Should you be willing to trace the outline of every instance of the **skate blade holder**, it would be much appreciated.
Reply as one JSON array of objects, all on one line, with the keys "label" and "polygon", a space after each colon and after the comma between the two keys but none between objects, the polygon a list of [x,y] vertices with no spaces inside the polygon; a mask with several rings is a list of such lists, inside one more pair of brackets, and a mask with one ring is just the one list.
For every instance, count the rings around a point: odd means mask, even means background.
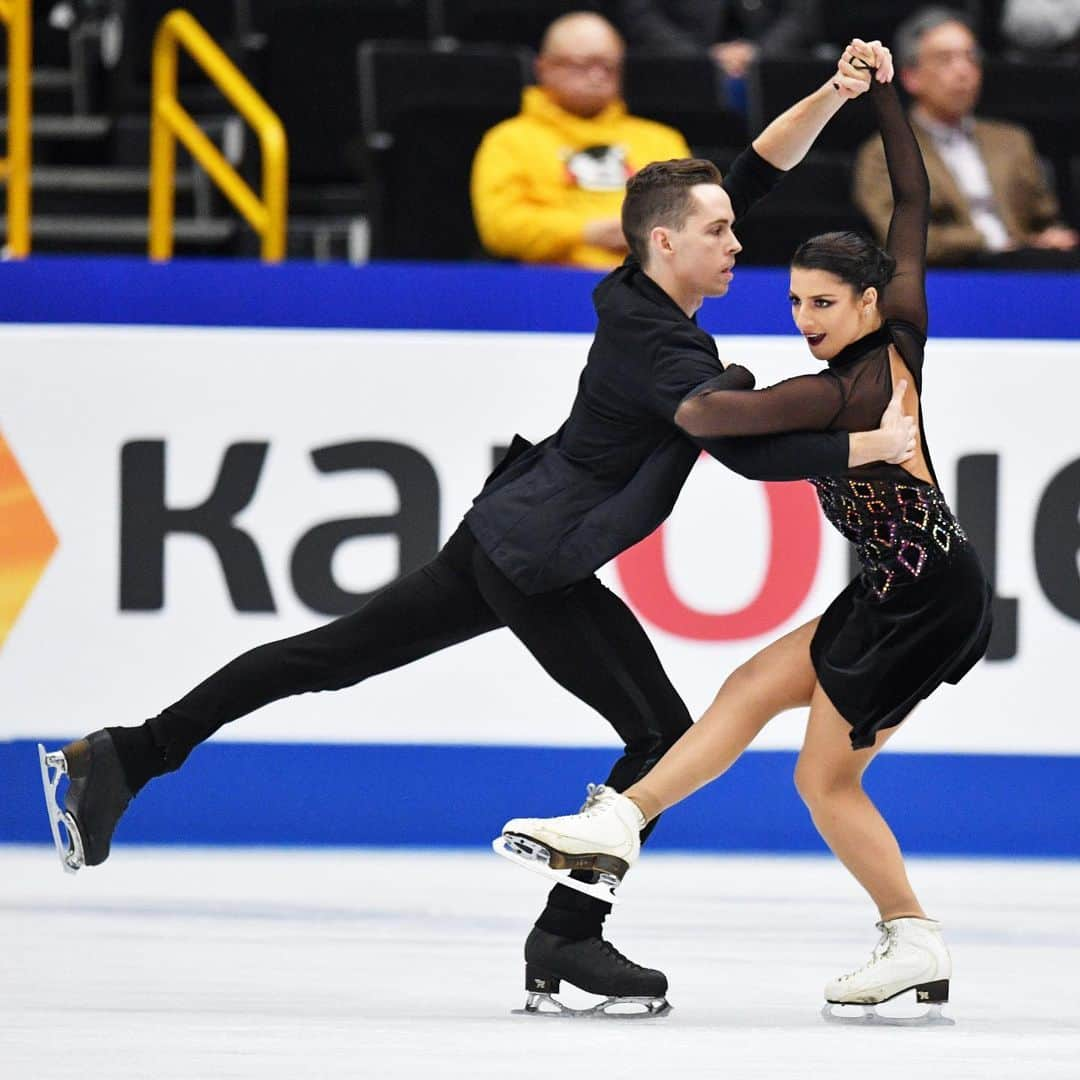
[{"label": "skate blade holder", "polygon": [[[942,1014],[942,1008],[948,1001],[948,979],[905,989],[875,1004],[851,1004],[828,1002],[823,1006],[821,1015],[828,1022],[869,1026],[936,1027],[954,1026],[957,1021]],[[900,1012],[891,1008],[881,1012],[880,1006],[887,1005],[912,992],[914,989],[914,1002],[898,1002],[894,1008],[906,1011]],[[911,1007],[926,1009],[920,1013],[911,1014]]]},{"label": "skate blade holder", "polygon": [[537,1016],[560,1019],[629,1020],[633,1021],[666,1017],[673,1009],[665,997],[610,997],[589,1008],[574,1008],[563,1003],[548,993],[528,992],[525,1008],[512,1010],[512,1015],[527,1016]]},{"label": "skate blade holder", "polygon": [[[535,839],[516,833],[504,833],[493,841],[492,846],[495,853],[532,871],[599,900],[609,903],[616,903],[620,900],[614,893],[629,866],[625,861],[609,855],[568,855],[550,849]],[[595,882],[582,881],[570,876],[576,870],[592,872],[597,877]]]},{"label": "skate blade holder", "polygon": [[42,782],[53,840],[63,868],[67,873],[75,874],[86,863],[81,837],[72,815],[61,808],[57,800],[57,790],[61,777],[68,774],[67,761],[62,751],[47,752],[40,742],[38,748]]}]

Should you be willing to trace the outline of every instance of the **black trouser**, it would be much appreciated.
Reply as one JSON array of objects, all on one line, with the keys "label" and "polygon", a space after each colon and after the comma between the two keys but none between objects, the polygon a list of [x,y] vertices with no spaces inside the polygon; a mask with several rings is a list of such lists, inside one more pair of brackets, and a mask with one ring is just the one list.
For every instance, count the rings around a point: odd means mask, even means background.
[{"label": "black trouser", "polygon": [[[315,630],[257,647],[231,662],[147,724],[169,772],[179,767],[193,748],[227,723],[279,698],[305,692],[340,689],[502,626],[508,626],[556,681],[605,716],[626,746],[605,782],[621,791],[645,774],[691,724],[688,711],[669,681],[651,643],[629,608],[594,577],[560,590],[531,596],[524,594],[492,564],[463,523],[429,564],[383,588],[355,611]],[[598,933],[610,905],[557,885],[537,926],[565,936],[584,937]]]}]

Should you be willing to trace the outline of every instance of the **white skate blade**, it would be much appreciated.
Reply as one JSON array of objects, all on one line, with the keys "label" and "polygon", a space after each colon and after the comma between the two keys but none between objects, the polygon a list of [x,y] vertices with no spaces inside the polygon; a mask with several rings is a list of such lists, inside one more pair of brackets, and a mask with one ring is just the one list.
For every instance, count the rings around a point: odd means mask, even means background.
[{"label": "white skate blade", "polygon": [[550,994],[528,992],[525,1008],[512,1010],[512,1015],[545,1017],[562,1019],[637,1020],[659,1018],[667,1015],[673,1010],[666,998],[652,997],[610,997],[592,1007],[579,1009],[565,1005]]},{"label": "white skate blade", "polygon": [[599,900],[613,904],[619,901],[614,891],[619,881],[609,874],[601,874],[599,882],[591,883],[580,881],[570,876],[572,871],[552,869],[548,863],[549,854],[546,848],[534,841],[523,841],[521,837],[501,835],[493,841],[492,846],[495,853],[525,868]]},{"label": "white skate blade", "polygon": [[943,1004],[930,1004],[923,1013],[911,1015],[896,1014],[890,1011],[880,1012],[880,1004],[840,1004],[827,1002],[822,1009],[821,1015],[827,1022],[852,1025],[871,1026],[928,1027],[942,1027],[955,1026],[955,1020],[942,1014]]},{"label": "white skate blade", "polygon": [[[59,806],[56,798],[60,777],[67,774],[67,763],[62,751],[48,752],[40,742],[38,748],[42,782],[51,831],[58,856],[65,872],[75,874],[85,863],[82,841],[73,818]],[[61,836],[60,826],[64,829],[65,838]]]}]

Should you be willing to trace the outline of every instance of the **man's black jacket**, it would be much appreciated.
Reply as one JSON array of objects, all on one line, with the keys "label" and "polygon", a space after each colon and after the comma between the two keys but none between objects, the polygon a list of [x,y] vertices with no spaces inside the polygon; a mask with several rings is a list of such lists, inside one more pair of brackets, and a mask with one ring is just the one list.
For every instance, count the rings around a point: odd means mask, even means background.
[{"label": "man's black jacket", "polygon": [[[728,467],[753,479],[788,480],[843,472],[848,467],[847,433],[798,433],[766,437],[693,442],[673,423],[676,410],[685,397],[707,384],[722,388],[748,388],[746,371],[737,368],[725,374],[714,339],[681,310],[630,258],[598,284],[593,295],[599,322],[569,417],[556,432],[533,447],[518,436],[501,466],[492,474],[466,516],[467,524],[488,556],[524,593],[533,594],[560,588],[584,579],[609,560],[650,534],[669,514],[702,447]],[[737,158],[724,182],[737,220],[783,176],[750,148]]]}]

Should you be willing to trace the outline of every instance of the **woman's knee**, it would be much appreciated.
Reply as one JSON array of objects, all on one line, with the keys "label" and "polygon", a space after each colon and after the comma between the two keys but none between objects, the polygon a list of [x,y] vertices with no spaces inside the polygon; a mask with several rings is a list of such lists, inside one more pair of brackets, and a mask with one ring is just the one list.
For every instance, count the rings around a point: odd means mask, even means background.
[{"label": "woman's knee", "polygon": [[796,789],[801,799],[812,812],[817,808],[824,807],[834,800],[861,790],[861,774],[857,771],[838,767],[808,758],[804,755],[800,755],[794,771],[794,781]]},{"label": "woman's knee", "polygon": [[766,687],[767,666],[757,657],[751,657],[728,674],[713,701],[718,702],[725,698],[737,697],[751,701],[761,700],[762,694]]},{"label": "woman's knee", "polygon": [[716,695],[715,702],[720,704],[725,700],[737,700],[746,707],[761,711],[771,716],[791,708],[809,705],[813,684],[812,668],[805,681],[789,670],[780,669],[766,657],[759,654],[750,658],[731,672]]}]

